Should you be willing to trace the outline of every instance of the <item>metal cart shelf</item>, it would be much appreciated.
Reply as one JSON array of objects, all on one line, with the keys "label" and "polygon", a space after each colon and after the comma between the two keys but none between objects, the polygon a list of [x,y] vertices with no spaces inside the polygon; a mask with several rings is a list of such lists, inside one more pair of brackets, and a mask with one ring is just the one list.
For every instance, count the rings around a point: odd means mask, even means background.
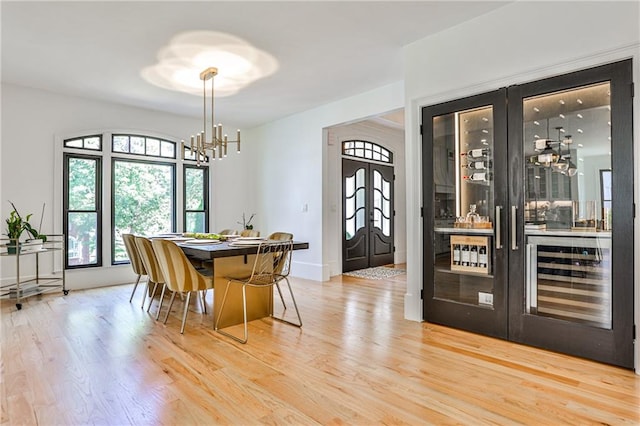
[{"label": "metal cart shelf", "polygon": [[[11,257],[15,258],[16,269],[15,282],[0,286],[0,298],[15,300],[17,309],[22,310],[22,300],[32,296],[46,293],[54,291],[58,289],[62,291],[65,296],[69,293],[65,286],[65,271],[64,266],[65,240],[64,234],[48,235],[47,241],[41,244],[36,242],[19,242],[15,239],[0,239],[4,248],[0,255],[2,257]],[[60,272],[53,272],[49,275],[45,276],[40,276],[40,267],[39,263],[41,255],[48,255],[56,252],[61,252],[60,260],[61,258]],[[21,259],[35,255],[35,277],[24,279],[24,273],[21,269]]]}]

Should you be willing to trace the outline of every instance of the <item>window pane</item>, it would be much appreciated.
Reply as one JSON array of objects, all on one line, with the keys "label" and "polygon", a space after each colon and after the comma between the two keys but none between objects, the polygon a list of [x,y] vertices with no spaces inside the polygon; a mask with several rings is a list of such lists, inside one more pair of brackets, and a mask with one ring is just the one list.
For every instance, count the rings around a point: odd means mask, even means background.
[{"label": "window pane", "polygon": [[133,154],[145,154],[145,138],[141,137],[132,136],[130,139],[130,152]]},{"label": "window pane", "polygon": [[113,151],[116,152],[121,152],[128,153],[129,151],[129,137],[127,136],[114,136],[113,139]]},{"label": "window pane", "polygon": [[69,266],[88,265],[93,265],[97,264],[97,213],[93,212],[85,213],[69,213],[68,219],[67,253]]},{"label": "window pane", "polygon": [[147,138],[146,143],[146,153],[147,155],[158,156],[160,155],[160,141],[156,139]]},{"label": "window pane", "polygon": [[116,160],[113,169],[114,189],[113,194],[114,240],[113,244],[114,254],[114,262],[126,261],[127,259],[121,237],[122,233],[130,233],[148,235],[170,232],[174,229],[173,213],[174,209],[174,168],[170,165],[124,161]]},{"label": "window pane", "polygon": [[168,158],[175,158],[175,144],[170,142],[164,141],[161,142],[161,147],[160,156]]},{"label": "window pane", "polygon": [[69,158],[68,167],[68,210],[83,210],[92,211],[96,209],[96,160],[92,159],[73,158]]},{"label": "window pane", "polygon": [[187,212],[186,215],[185,232],[200,232],[204,233],[206,228],[205,227],[205,212]]},{"label": "window pane", "polygon": [[185,169],[185,210],[204,210],[204,169],[190,168]]},{"label": "window pane", "polygon": [[64,142],[65,147],[77,148],[81,148],[83,147],[83,143],[82,139],[75,139],[73,140],[69,140]]},{"label": "window pane", "polygon": [[85,148],[90,149],[96,150],[100,150],[101,148],[101,138],[97,136],[93,137],[85,138],[84,142]]}]

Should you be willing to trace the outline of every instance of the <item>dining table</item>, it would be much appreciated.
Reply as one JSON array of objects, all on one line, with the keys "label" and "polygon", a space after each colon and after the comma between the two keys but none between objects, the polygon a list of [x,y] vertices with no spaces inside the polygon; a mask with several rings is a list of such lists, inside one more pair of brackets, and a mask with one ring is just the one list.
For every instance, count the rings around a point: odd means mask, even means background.
[{"label": "dining table", "polygon": [[[267,242],[267,240],[256,240],[254,244],[240,245],[233,241],[223,241],[213,240],[209,242],[192,240],[183,242],[175,241],[193,263],[208,269],[208,273],[212,275],[214,288],[213,307],[214,322],[220,310],[226,287],[230,277],[248,277],[252,271],[258,246],[262,242]],[[246,291],[247,305],[247,320],[250,321],[270,316],[273,312],[273,291],[271,287],[258,288],[254,287],[247,287]],[[220,328],[243,323],[242,292],[242,286],[232,284],[229,289],[224,314],[219,323]],[[309,242],[293,241],[293,250],[309,249]]]}]

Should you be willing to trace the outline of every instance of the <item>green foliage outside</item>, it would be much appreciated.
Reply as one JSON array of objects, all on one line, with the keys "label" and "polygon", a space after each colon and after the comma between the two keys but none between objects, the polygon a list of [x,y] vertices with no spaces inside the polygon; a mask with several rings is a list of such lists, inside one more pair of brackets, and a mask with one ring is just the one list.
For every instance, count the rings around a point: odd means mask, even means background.
[{"label": "green foliage outside", "polygon": [[[174,167],[169,164],[157,164],[120,160],[116,160],[112,171],[114,182],[113,188],[114,230],[114,258],[116,262],[128,260],[121,235],[125,233],[149,235],[172,232],[174,221],[173,217],[175,192],[174,185]],[[98,224],[96,192],[97,174],[97,160],[82,158],[70,158],[68,166],[68,207],[71,212],[68,215],[68,256],[70,265],[88,265],[97,263]],[[204,170],[188,168],[185,173],[186,209],[195,211],[187,213],[185,232],[205,232],[204,197]]]},{"label": "green foliage outside", "polygon": [[114,204],[114,261],[124,261],[128,259],[121,236],[124,232],[145,235],[151,235],[172,232],[173,222],[173,202],[174,196],[173,173],[173,166],[169,165],[122,161],[116,161],[113,168],[114,188],[113,194]]}]

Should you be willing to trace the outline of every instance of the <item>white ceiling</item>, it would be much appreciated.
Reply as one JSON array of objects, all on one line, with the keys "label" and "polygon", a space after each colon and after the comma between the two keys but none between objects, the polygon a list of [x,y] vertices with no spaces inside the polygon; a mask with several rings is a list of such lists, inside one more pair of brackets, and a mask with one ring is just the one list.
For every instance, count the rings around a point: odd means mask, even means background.
[{"label": "white ceiling", "polygon": [[121,1],[101,2],[1,1],[2,82],[195,117],[200,117],[202,103],[199,97],[156,87],[145,81],[140,74],[142,69],[157,62],[157,53],[178,33],[197,30],[225,32],[241,38],[274,56],[280,64],[274,74],[256,82],[233,96],[216,99],[217,118],[239,127],[247,128],[402,80],[402,46],[505,5],[505,1],[444,1],[314,2],[310,1],[282,2],[258,1],[203,2],[133,2]]}]

